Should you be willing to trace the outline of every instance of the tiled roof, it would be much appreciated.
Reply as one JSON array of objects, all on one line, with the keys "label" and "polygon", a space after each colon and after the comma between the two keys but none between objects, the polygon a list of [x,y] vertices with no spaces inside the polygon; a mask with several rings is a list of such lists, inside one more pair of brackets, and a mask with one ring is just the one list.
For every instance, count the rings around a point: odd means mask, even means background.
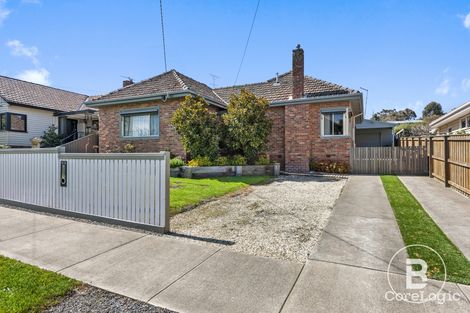
[{"label": "tiled roof", "polygon": [[0,97],[9,103],[14,104],[26,105],[39,108],[64,112],[77,110],[81,106],[82,102],[86,100],[88,96],[81,94],[67,91],[55,88],[33,83],[4,76],[0,76]]},{"label": "tiled roof", "polygon": [[[213,89],[224,101],[228,102],[232,94],[238,94],[242,88],[253,93],[259,97],[263,97],[269,101],[269,102],[291,100],[293,85],[292,72],[288,72],[279,76],[278,84],[276,84],[276,78],[273,78],[265,82],[228,87]],[[315,78],[309,76],[305,76],[304,83],[305,97],[315,97],[333,95],[337,95],[358,93],[359,92],[336,84],[331,83]]]},{"label": "tiled roof", "polygon": [[223,104],[223,102],[213,91],[210,87],[176,71],[174,69],[151,78],[116,90],[94,100],[110,100],[123,98],[143,96],[155,94],[160,94],[168,92],[191,91],[199,95],[219,103]]}]

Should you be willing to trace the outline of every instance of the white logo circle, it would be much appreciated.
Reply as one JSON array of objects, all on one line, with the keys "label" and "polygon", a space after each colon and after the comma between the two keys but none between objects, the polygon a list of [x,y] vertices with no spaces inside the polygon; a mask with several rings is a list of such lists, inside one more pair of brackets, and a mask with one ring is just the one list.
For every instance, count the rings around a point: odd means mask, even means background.
[{"label": "white logo circle", "polygon": [[[388,283],[396,299],[410,303],[422,304],[432,300],[442,291],[446,282],[447,276],[447,271],[445,263],[443,259],[437,251],[430,247],[425,245],[419,244],[413,244],[404,247],[398,250],[392,257],[388,265],[387,272],[387,277]],[[390,278],[390,268],[394,259],[404,250],[411,247],[422,247],[428,249],[438,256],[442,263],[444,270],[444,279],[440,288],[437,292],[433,294],[435,296],[432,298],[429,296],[423,299],[423,293],[420,293],[417,300],[412,299],[411,301],[407,295],[414,293],[408,293],[404,296],[396,291],[393,287]],[[421,261],[425,263],[422,259]]]}]

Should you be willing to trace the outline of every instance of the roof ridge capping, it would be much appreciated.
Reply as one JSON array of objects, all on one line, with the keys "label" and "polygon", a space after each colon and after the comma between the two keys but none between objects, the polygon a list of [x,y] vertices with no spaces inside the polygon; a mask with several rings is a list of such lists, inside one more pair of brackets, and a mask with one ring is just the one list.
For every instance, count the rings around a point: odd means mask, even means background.
[{"label": "roof ridge capping", "polygon": [[183,90],[185,90],[189,89],[189,88],[179,76],[178,74],[180,74],[174,69],[171,70],[171,71],[173,74],[175,78],[180,84]]}]

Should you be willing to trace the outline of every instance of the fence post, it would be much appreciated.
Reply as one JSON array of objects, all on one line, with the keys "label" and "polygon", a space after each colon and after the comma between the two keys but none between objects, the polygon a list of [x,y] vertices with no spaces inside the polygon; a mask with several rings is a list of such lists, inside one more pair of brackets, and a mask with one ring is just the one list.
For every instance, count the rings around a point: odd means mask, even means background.
[{"label": "fence post", "polygon": [[164,155],[164,163],[165,161],[164,170],[164,174],[163,172],[164,178],[165,189],[164,192],[165,202],[164,207],[165,205],[164,212],[164,232],[166,233],[170,232],[170,214],[169,210],[170,204],[170,159],[170,152],[165,151],[161,151]]},{"label": "fence post", "polygon": [[431,135],[429,138],[429,148],[428,152],[429,156],[428,162],[429,160],[429,167],[428,165],[429,173],[429,177],[432,178],[433,178],[433,138]]},{"label": "fence post", "polygon": [[449,146],[448,135],[445,135],[444,138],[444,181],[445,187],[449,187],[450,174],[449,171],[449,161],[448,163],[449,155]]}]

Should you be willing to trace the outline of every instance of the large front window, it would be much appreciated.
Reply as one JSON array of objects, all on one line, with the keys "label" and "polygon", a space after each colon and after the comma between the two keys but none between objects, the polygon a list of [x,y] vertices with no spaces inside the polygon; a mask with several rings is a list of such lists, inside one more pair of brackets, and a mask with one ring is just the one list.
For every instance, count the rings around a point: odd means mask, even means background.
[{"label": "large front window", "polygon": [[322,136],[342,136],[347,135],[347,125],[346,120],[347,116],[345,111],[338,111],[336,112],[322,112]]},{"label": "large front window", "polygon": [[2,113],[4,114],[0,114],[0,130],[12,131],[19,132],[27,132],[27,116],[23,114],[9,113]]},{"label": "large front window", "polygon": [[122,137],[136,138],[143,137],[159,137],[159,114],[158,110],[155,111],[148,112],[126,113],[122,113]]}]

